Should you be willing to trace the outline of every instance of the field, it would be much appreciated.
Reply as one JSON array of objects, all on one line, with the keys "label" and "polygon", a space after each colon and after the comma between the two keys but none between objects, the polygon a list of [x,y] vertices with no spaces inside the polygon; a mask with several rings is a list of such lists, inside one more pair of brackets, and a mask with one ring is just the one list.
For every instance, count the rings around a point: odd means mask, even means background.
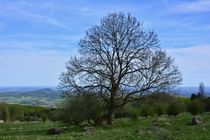
[{"label": "field", "polygon": [[1,88],[0,86],[0,100],[1,102],[5,102],[11,104],[17,104],[37,106],[51,107],[55,107],[57,103],[58,103],[62,100],[61,93],[57,89],[51,88],[44,88],[28,87],[12,88]]},{"label": "field", "polygon": [[[210,139],[210,113],[206,113],[201,116],[205,122],[203,125],[190,125],[191,120],[192,116],[189,114],[181,114],[175,117],[169,116],[154,117],[140,118],[137,120],[124,119],[120,119],[116,120],[112,126],[108,126],[98,127],[94,130],[90,131],[84,131],[80,128],[75,126],[71,126],[60,123],[50,122],[42,123],[44,122],[8,123],[0,124],[0,140],[29,140],[27,139],[34,140],[43,140],[47,139],[52,140],[58,139],[59,140],[69,140],[74,139],[83,140],[104,140],[102,139],[111,140],[116,140],[120,139],[125,140],[129,139],[132,140],[136,139],[147,140],[175,140],[173,139],[180,140],[206,140]],[[47,130],[53,127],[59,128],[63,128],[66,130],[62,134],[56,135],[52,135],[50,136],[46,134]]]}]

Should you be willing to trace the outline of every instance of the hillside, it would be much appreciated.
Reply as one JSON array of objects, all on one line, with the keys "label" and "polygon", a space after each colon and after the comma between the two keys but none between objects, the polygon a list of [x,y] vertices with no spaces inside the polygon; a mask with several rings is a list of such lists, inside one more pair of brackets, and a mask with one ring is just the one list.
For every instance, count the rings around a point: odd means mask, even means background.
[{"label": "hillside", "polygon": [[0,91],[0,100],[1,102],[5,102],[14,104],[21,104],[32,105],[41,106],[54,107],[58,101],[59,102],[62,99],[61,94],[61,92],[55,89],[49,88],[42,88],[44,89],[21,90],[15,89],[17,90],[9,91]]},{"label": "hillside", "polygon": [[[15,104],[13,103],[30,105],[45,106],[49,107],[53,106],[62,99],[61,95],[63,94],[54,87],[0,87],[0,102],[5,102]],[[188,97],[190,97],[192,93],[196,93],[198,92],[198,88],[196,87],[181,87],[177,89],[173,92],[179,96]],[[206,90],[206,96],[209,96],[210,94],[210,87],[207,87]]]}]

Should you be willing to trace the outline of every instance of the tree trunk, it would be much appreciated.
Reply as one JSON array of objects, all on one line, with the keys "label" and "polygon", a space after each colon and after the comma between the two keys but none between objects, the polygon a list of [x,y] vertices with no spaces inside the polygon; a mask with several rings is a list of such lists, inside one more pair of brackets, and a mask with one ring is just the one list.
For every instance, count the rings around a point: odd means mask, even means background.
[{"label": "tree trunk", "polygon": [[107,124],[112,125],[113,121],[114,121],[115,113],[115,97],[117,89],[115,85],[113,85],[111,91],[110,101],[108,107],[108,113],[107,120]]},{"label": "tree trunk", "polygon": [[108,125],[112,125],[112,124],[114,120],[115,114],[114,110],[110,109],[108,114],[107,123]]}]

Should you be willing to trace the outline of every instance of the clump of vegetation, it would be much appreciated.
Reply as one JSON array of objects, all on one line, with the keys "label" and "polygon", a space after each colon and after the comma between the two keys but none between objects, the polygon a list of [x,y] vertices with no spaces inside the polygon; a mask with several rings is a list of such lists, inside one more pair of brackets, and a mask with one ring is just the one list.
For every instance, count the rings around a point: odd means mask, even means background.
[{"label": "clump of vegetation", "polygon": [[154,116],[155,115],[155,111],[153,106],[152,105],[144,104],[140,106],[140,115],[146,117],[150,116]]},{"label": "clump of vegetation", "polygon": [[203,100],[199,99],[196,99],[192,100],[192,101],[189,106],[188,109],[190,113],[194,115],[203,113],[205,110],[205,102]]},{"label": "clump of vegetation", "polygon": [[152,116],[156,116],[154,115],[160,116],[165,114],[172,115],[178,115],[179,113],[187,111],[187,107],[191,102],[191,100],[186,98],[180,97],[176,97],[176,96],[165,93],[155,93],[145,97],[145,99],[139,102],[138,101],[131,103],[127,104],[126,106],[121,109],[120,108],[116,114],[117,119],[118,118],[126,117],[133,118],[137,118],[140,116],[145,116],[143,117]]},{"label": "clump of vegetation", "polygon": [[53,109],[45,108],[45,107],[22,105],[14,104],[0,103],[0,120],[3,120],[5,122],[26,121],[38,121],[43,120],[41,121],[46,121],[51,114],[51,110]]},{"label": "clump of vegetation", "polygon": [[17,121],[15,120],[22,121],[24,120],[24,107],[19,105],[10,105],[9,108],[10,115],[11,117],[10,116],[11,121]]},{"label": "clump of vegetation", "polygon": [[206,112],[210,112],[210,97],[208,97],[204,100],[205,104],[205,110]]},{"label": "clump of vegetation", "polygon": [[160,116],[167,113],[167,109],[169,105],[166,103],[157,103],[156,105],[155,103],[154,109],[157,115]]},{"label": "clump of vegetation", "polygon": [[186,105],[185,101],[181,101],[181,99],[176,97],[176,96],[166,93],[154,93],[146,97],[146,99],[141,102],[139,107],[142,111],[141,115],[144,116],[152,116],[157,115],[159,116],[164,114],[173,115],[177,115],[182,112],[186,111]]},{"label": "clump of vegetation", "polygon": [[168,108],[167,110],[167,114],[170,115],[176,116],[177,115],[182,112],[183,112],[185,107],[183,103],[181,102],[176,101],[176,102],[171,103]]},{"label": "clump of vegetation", "polygon": [[73,96],[72,96],[66,99],[61,107],[61,110],[59,115],[59,119],[63,121],[63,122],[70,123],[72,124],[81,126],[86,125],[98,125],[102,123],[104,115],[104,108],[103,103],[101,99],[97,94],[93,93],[83,93]]},{"label": "clump of vegetation", "polygon": [[9,121],[10,119],[10,114],[8,105],[5,103],[0,103],[0,119],[4,121],[5,122]]},{"label": "clump of vegetation", "polygon": [[116,114],[116,118],[123,118],[127,117],[133,119],[138,119],[140,114],[139,106],[138,108],[137,106],[136,108],[135,103],[130,103],[126,104],[123,108],[117,110]]}]

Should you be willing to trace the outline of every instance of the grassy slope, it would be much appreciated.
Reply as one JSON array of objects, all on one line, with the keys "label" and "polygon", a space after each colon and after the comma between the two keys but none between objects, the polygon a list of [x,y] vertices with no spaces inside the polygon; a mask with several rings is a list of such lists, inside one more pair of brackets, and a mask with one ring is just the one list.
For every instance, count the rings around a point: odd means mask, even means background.
[{"label": "grassy slope", "polygon": [[172,139],[181,140],[206,140],[210,139],[210,114],[206,114],[202,115],[203,119],[205,120],[205,124],[198,126],[193,126],[189,125],[192,116],[188,114],[183,114],[176,117],[156,117],[140,118],[139,120],[135,120],[121,119],[116,121],[113,126],[97,127],[96,131],[89,133],[81,131],[80,129],[72,126],[68,126],[68,131],[66,131],[62,134],[55,136],[50,136],[46,135],[47,129],[53,127],[67,127],[62,124],[56,123],[40,123],[42,122],[37,123],[33,123],[5,124],[0,124],[0,140],[5,140],[9,139],[16,140],[16,139],[21,140],[35,140],[39,139],[40,140],[44,139],[55,140],[53,139],[66,140],[76,139],[93,140],[91,139],[98,140],[108,139],[115,140],[121,139],[124,140],[131,139],[151,140],[149,139],[160,140],[174,140]]}]

